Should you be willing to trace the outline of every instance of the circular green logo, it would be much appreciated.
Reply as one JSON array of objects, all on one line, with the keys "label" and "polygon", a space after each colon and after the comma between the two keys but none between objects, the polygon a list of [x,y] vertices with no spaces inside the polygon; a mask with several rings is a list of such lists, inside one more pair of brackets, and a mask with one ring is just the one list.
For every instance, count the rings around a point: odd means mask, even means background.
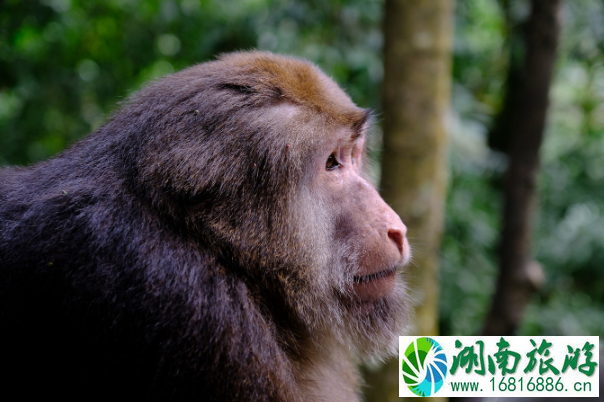
[{"label": "circular green logo", "polygon": [[416,339],[410,343],[404,353],[402,361],[402,373],[404,381],[412,392],[417,395],[428,397],[434,394],[443,386],[447,371],[447,360],[441,345],[437,343],[434,339],[426,337]]}]

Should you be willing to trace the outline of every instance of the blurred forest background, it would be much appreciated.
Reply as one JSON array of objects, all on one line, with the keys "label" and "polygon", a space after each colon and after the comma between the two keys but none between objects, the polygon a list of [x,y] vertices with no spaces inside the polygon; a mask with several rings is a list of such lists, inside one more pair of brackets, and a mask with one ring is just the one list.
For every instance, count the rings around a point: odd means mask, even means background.
[{"label": "blurred forest background", "polygon": [[[0,5],[0,165],[27,165],[50,157],[103,124],[119,102],[151,80],[212,58],[222,52],[255,48],[299,56],[315,62],[344,87],[358,105],[382,111],[381,85],[383,80],[383,29],[384,5],[382,0],[84,0],[1,0]],[[604,2],[600,0],[562,2],[560,35],[538,181],[532,250],[545,272],[545,283],[532,297],[517,334],[604,335]],[[471,335],[480,333],[494,292],[497,275],[497,246],[501,223],[503,174],[507,164],[506,155],[488,147],[488,137],[503,107],[506,82],[521,29],[531,7],[527,0],[458,0],[455,7],[451,99],[445,127],[449,137],[449,176],[441,254],[439,326],[441,335]],[[414,244],[415,235],[410,233],[412,246],[421,251],[421,242]],[[375,144],[379,150],[380,127]]]}]

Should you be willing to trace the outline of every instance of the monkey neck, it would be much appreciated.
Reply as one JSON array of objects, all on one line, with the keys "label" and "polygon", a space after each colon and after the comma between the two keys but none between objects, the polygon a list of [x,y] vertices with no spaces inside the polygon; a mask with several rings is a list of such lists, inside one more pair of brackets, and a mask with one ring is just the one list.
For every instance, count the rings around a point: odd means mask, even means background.
[{"label": "monkey neck", "polygon": [[317,348],[315,346],[309,356],[303,360],[294,362],[294,375],[298,379],[305,396],[305,400],[320,401],[359,401],[361,380],[359,372],[349,351],[334,341]]}]

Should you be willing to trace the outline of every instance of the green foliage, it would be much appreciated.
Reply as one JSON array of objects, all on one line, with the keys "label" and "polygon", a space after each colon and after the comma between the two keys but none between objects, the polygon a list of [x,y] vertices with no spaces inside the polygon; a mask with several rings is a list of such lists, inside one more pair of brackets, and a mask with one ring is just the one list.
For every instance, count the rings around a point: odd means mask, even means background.
[{"label": "green foliage", "polygon": [[[0,164],[29,164],[49,157],[103,124],[118,103],[149,80],[210,59],[222,52],[254,48],[295,55],[313,60],[335,78],[361,106],[380,107],[381,59],[382,38],[381,27],[383,1],[373,0],[291,0],[41,0],[5,0],[0,10]],[[552,93],[551,112],[542,157],[536,227],[533,248],[546,273],[546,285],[530,304],[521,333],[596,335],[604,333],[604,211],[604,55],[604,9],[598,0],[566,1],[563,11],[562,46]],[[448,121],[451,138],[451,170],[442,253],[441,327],[444,334],[478,334],[493,292],[497,267],[495,257],[501,216],[500,183],[507,159],[487,147],[486,135],[495,115],[501,109],[504,84],[510,61],[509,50],[517,39],[511,36],[512,28],[526,17],[529,8],[526,0],[465,0],[457,2],[454,50],[452,112]]]},{"label": "green foliage", "polygon": [[604,134],[604,43],[604,2],[568,2],[566,10],[567,24],[563,37],[558,75],[552,91],[553,99],[550,120],[549,140],[545,145],[542,155],[542,171],[539,190],[541,195],[538,207],[540,212],[535,244],[538,258],[548,270],[548,281],[546,287],[528,314],[525,327],[526,332],[545,331],[549,333],[599,335],[604,333],[604,276],[601,271],[604,264]]},{"label": "green foliage", "polygon": [[[542,151],[533,249],[536,258],[544,268],[547,282],[530,304],[520,334],[598,335],[604,333],[604,277],[601,270],[604,265],[604,129],[603,111],[604,91],[604,29],[604,8],[601,2],[588,0],[580,2],[566,2],[563,6],[561,43],[556,73],[550,97],[550,109],[546,137]],[[457,6],[454,66],[453,116],[451,127],[451,184],[448,197],[442,269],[441,327],[444,334],[479,334],[493,292],[497,273],[496,251],[498,243],[501,211],[500,186],[506,162],[505,156],[489,149],[486,144],[487,133],[502,105],[503,84],[509,67],[509,51],[515,52],[511,27],[524,21],[529,10],[529,2],[520,0],[466,0]]]}]

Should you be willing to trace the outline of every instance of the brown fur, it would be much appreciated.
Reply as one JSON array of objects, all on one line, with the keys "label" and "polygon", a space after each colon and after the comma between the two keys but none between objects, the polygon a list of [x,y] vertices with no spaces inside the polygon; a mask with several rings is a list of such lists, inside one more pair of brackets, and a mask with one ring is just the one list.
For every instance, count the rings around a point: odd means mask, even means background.
[{"label": "brown fur", "polygon": [[83,395],[156,399],[275,401],[352,400],[359,394],[356,364],[359,358],[378,358],[396,350],[396,339],[405,317],[404,288],[392,268],[410,258],[403,224],[362,175],[363,144],[370,118],[368,111],[356,107],[342,90],[311,63],[263,52],[233,53],[161,79],[134,95],[102,128],[53,159],[25,169],[11,168],[0,170],[0,358],[9,388],[26,378],[38,386],[23,392],[35,396],[61,395],[64,399],[81,399]]}]

